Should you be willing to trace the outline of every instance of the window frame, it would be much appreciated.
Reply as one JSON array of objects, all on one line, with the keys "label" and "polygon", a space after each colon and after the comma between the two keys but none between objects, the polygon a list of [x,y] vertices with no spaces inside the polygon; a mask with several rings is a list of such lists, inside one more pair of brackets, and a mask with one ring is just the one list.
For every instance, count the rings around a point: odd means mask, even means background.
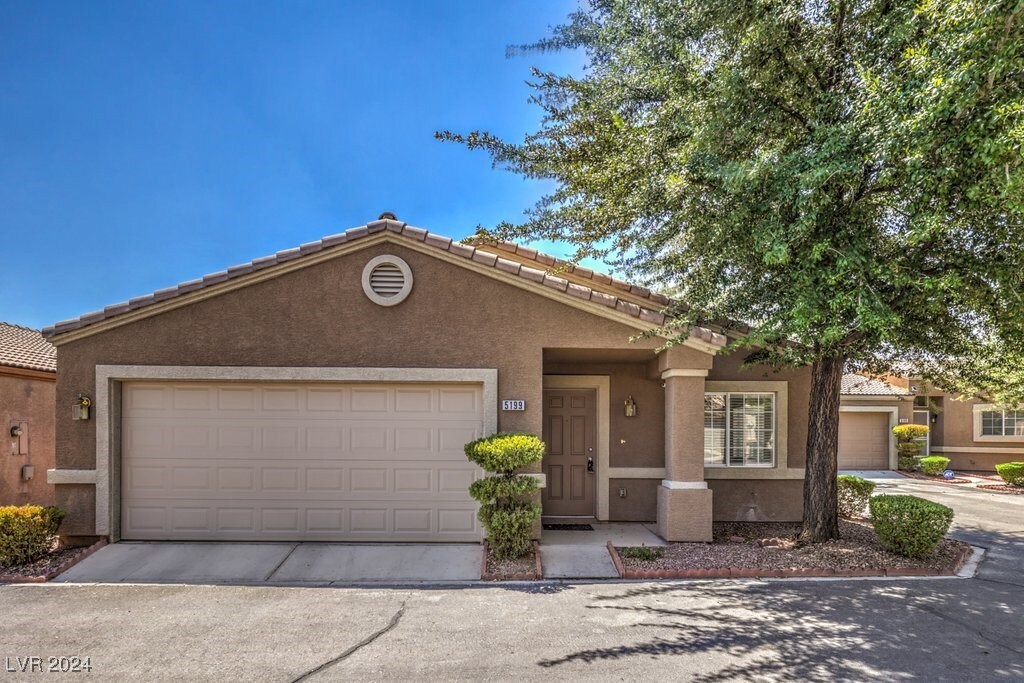
[{"label": "window frame", "polygon": [[[1024,412],[1023,408],[1008,409],[989,403],[980,403],[973,406],[973,437],[975,442],[1011,442],[1024,443],[1024,434],[1005,434],[1005,428],[1006,412]],[[1003,434],[984,434],[984,417],[986,413],[999,412],[1001,416]]]},{"label": "window frame", "polygon": [[[776,469],[779,458],[779,451],[778,447],[779,435],[778,423],[779,419],[779,402],[778,392],[772,391],[737,391],[706,389],[704,393],[705,400],[710,395],[725,396],[725,417],[724,462],[718,463],[711,463],[706,460],[706,432],[705,436],[705,454],[704,467],[719,469]],[[729,407],[731,396],[766,396],[771,397],[772,420],[771,425],[772,454],[771,463],[744,464],[734,464],[730,463],[732,412]],[[704,414],[706,419],[707,410],[705,406]]]}]

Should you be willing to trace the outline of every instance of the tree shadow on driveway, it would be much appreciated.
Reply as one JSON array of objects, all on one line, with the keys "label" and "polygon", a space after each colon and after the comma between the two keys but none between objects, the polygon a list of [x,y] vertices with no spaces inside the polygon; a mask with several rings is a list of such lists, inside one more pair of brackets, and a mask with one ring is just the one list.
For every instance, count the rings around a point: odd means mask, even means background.
[{"label": "tree shadow on driveway", "polygon": [[1020,588],[986,581],[950,579],[944,580],[690,583],[634,586],[615,594],[596,596],[588,609],[637,613],[636,630],[657,635],[618,646],[581,650],[537,663],[552,670],[569,663],[657,657],[686,657],[686,669],[695,681],[758,680],[1021,680],[1024,676],[1024,643],[1021,638]]}]

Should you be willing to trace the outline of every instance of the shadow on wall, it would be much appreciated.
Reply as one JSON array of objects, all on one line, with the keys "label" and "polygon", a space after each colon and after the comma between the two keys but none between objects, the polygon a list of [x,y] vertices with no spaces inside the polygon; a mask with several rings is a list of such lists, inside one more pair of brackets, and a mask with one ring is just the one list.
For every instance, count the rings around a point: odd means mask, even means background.
[{"label": "shadow on wall", "polygon": [[840,680],[1024,680],[1024,645],[1021,641],[1020,587],[982,580],[940,580],[792,582],[713,584],[659,584],[625,588],[617,594],[596,597],[589,609],[638,613],[637,632],[655,630],[655,636],[616,646],[575,651],[561,657],[537,662],[540,667],[553,671],[566,664],[649,658],[685,658],[691,681]]}]

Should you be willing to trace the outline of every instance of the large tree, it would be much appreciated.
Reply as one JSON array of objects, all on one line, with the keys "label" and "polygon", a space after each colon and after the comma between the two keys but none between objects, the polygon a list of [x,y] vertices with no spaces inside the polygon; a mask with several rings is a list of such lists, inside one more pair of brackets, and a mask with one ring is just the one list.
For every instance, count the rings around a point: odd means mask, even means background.
[{"label": "large tree", "polygon": [[509,142],[486,133],[438,133],[439,137],[489,151],[495,165],[532,177],[556,180],[556,190],[527,212],[524,223],[499,225],[489,231],[507,239],[564,239],[577,247],[576,257],[599,255],[632,276],[671,289],[678,301],[665,332],[678,339],[692,325],[745,325],[730,346],[755,362],[811,368],[803,535],[810,542],[838,536],[835,483],[841,374],[845,368],[919,373],[954,391],[988,390],[1002,401],[1023,399],[1024,293],[1024,1],[1011,0],[593,0],[545,39],[521,50],[583,50],[588,64],[579,76],[534,71],[533,100],[544,112],[543,124],[521,142]]}]

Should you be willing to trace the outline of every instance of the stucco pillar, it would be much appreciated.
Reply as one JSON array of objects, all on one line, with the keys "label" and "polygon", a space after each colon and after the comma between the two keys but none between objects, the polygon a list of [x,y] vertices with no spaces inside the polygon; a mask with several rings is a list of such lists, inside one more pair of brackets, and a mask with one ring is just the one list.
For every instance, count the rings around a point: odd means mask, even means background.
[{"label": "stucco pillar", "polygon": [[658,534],[667,541],[712,541],[712,493],[704,478],[704,383],[708,371],[703,369],[667,369],[661,374],[665,384],[665,445],[666,477],[658,488]]}]

